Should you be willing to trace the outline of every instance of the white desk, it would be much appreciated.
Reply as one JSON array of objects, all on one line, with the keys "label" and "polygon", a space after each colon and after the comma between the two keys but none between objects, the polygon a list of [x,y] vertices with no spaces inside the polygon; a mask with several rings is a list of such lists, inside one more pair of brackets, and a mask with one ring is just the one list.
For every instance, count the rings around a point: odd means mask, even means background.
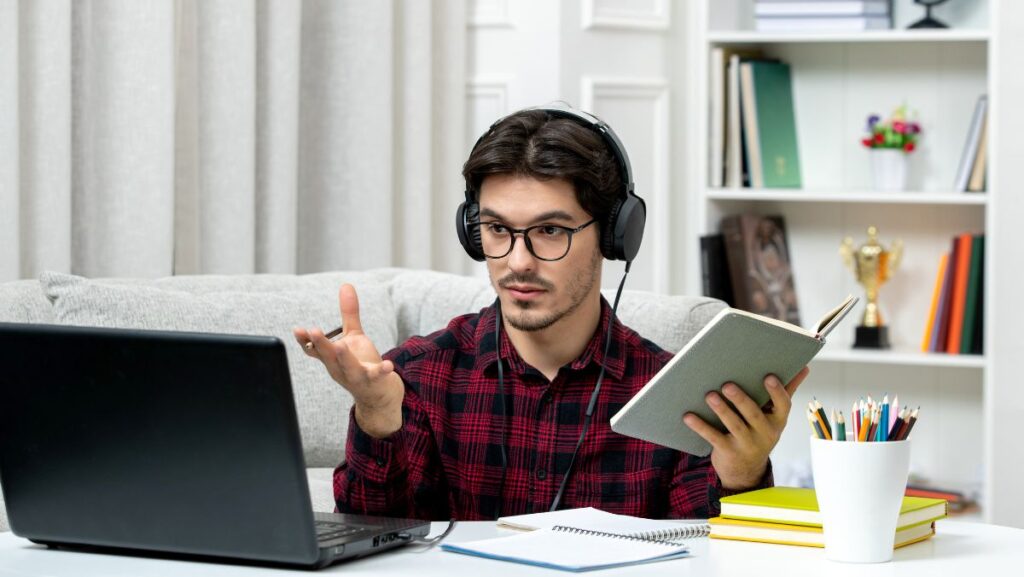
[{"label": "white desk", "polygon": [[[635,575],[696,576],[765,576],[785,574],[798,575],[867,577],[878,576],[908,577],[1015,575],[1024,560],[1024,530],[991,525],[950,521],[938,521],[936,536],[928,541],[897,550],[893,562],[873,565],[847,565],[826,561],[822,549],[694,538],[691,542],[692,558],[682,559],[588,573],[603,576]],[[95,576],[141,576],[311,575],[315,573],[256,567],[120,556],[46,549],[8,533],[0,533],[0,576],[90,577]],[[314,574],[337,574],[376,577],[406,575],[452,577],[487,575],[567,575],[571,573],[473,557],[430,549],[406,548],[332,566]],[[459,524],[448,538],[452,543],[509,533],[496,528],[493,522],[469,522]],[[443,529],[444,523],[433,523],[434,534]]]}]

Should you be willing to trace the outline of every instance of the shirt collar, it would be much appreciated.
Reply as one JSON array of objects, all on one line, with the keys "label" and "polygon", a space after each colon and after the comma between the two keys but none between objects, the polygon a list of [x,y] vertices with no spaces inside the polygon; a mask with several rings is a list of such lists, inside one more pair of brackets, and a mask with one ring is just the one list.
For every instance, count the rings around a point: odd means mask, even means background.
[{"label": "shirt collar", "polygon": [[[607,358],[606,372],[617,380],[621,380],[625,372],[626,362],[624,355],[624,328],[618,319],[612,319],[611,306],[602,295],[601,300],[601,319],[597,328],[581,355],[568,365],[573,371],[580,371],[591,365],[598,369]],[[478,344],[475,365],[475,369],[484,370],[496,364],[497,358],[495,343],[495,324],[497,317],[497,301],[482,312],[476,327],[475,340]],[[518,374],[523,373],[528,367],[515,349],[506,331],[502,330],[500,334],[501,357],[512,371]],[[606,335],[609,323],[613,323],[611,339],[606,357],[604,349]]]}]

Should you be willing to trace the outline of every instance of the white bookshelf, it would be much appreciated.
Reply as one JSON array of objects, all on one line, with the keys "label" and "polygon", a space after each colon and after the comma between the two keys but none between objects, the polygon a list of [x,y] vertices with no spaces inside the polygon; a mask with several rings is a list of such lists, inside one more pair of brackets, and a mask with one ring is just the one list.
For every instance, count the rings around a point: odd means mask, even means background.
[{"label": "white bookshelf", "polygon": [[[993,367],[1000,350],[992,344],[1007,331],[992,328],[1001,319],[995,310],[996,261],[1003,248],[996,227],[1010,218],[1008,214],[997,217],[997,199],[1008,192],[999,190],[997,133],[989,132],[988,193],[959,193],[951,190],[976,100],[980,94],[990,94],[989,127],[1000,124],[998,97],[992,98],[999,66],[1010,72],[1015,64],[998,58],[1000,0],[978,0],[958,6],[949,30],[927,31],[897,30],[833,34],[753,32],[753,0],[702,0],[691,3],[689,52],[694,68],[690,115],[695,123],[689,143],[695,159],[690,184],[691,254],[699,254],[698,236],[717,231],[722,216],[742,212],[783,215],[786,223],[802,320],[808,326],[849,292],[864,297],[851,272],[844,267],[837,249],[845,236],[863,243],[868,225],[877,226],[883,246],[902,238],[905,248],[902,266],[880,292],[880,302],[894,348],[882,351],[852,349],[853,328],[859,321],[861,308],[846,321],[812,365],[811,376],[797,394],[798,407],[812,396],[847,413],[853,400],[867,394],[899,393],[901,402],[922,406],[922,419],[913,434],[912,472],[940,485],[981,492],[983,518],[1024,527],[1024,500],[992,480],[1005,450],[998,444],[995,423],[1000,405]],[[710,53],[717,46],[759,47],[765,55],[779,58],[791,64],[803,189],[726,189],[709,187]],[[941,253],[948,252],[953,236],[963,232],[986,233],[985,355],[951,355],[919,352]],[[918,112],[924,135],[911,159],[909,191],[896,194],[872,191],[868,154],[859,143],[868,114],[886,115],[903,102]],[[796,410],[772,458],[782,470],[809,462],[806,423]],[[896,1],[897,23],[903,27],[924,12],[908,0]],[[688,271],[689,292],[700,293],[699,263]]]}]

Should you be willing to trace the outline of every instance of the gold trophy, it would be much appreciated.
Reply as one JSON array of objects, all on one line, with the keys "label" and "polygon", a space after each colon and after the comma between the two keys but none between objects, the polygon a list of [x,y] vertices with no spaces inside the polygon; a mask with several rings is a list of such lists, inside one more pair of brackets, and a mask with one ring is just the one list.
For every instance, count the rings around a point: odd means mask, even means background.
[{"label": "gold trophy", "polygon": [[861,324],[856,327],[855,348],[889,348],[888,331],[882,320],[877,301],[879,289],[897,269],[902,257],[903,245],[901,240],[896,239],[888,250],[881,246],[877,239],[877,228],[869,225],[867,242],[858,247],[854,246],[853,239],[849,237],[845,238],[839,250],[847,267],[853,271],[866,293],[866,305]]}]

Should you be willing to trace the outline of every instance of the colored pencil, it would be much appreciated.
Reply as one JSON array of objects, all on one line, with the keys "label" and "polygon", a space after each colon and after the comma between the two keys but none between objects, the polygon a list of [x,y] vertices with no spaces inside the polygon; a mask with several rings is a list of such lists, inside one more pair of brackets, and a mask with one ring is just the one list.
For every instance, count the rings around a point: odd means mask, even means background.
[{"label": "colored pencil", "polygon": [[814,404],[816,410],[823,422],[823,427],[827,434],[829,439],[831,439],[831,425],[824,410],[823,405],[815,398],[817,397],[812,397]]},{"label": "colored pencil", "polygon": [[845,421],[842,412],[840,411],[837,418],[837,427],[838,431],[837,433],[836,440],[841,441],[847,441],[846,432]]},{"label": "colored pencil", "polygon": [[917,420],[920,407],[913,410],[907,422],[906,429],[899,440],[906,440],[909,436],[909,435]]},{"label": "colored pencil", "polygon": [[807,412],[807,418],[816,437],[820,439],[824,439],[825,438],[818,419],[809,409]]}]

